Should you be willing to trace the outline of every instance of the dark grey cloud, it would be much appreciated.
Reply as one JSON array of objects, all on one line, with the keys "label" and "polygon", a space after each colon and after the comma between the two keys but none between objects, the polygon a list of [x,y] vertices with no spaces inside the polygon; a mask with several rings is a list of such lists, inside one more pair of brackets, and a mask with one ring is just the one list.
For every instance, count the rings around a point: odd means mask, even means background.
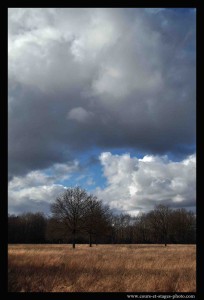
[{"label": "dark grey cloud", "polygon": [[107,149],[118,147],[130,147],[148,153],[162,154],[171,152],[175,155],[192,153],[190,146],[195,143],[195,12],[190,11],[183,13],[178,9],[155,11],[143,9],[96,9],[92,8],[80,9],[45,9],[11,8],[9,12],[9,36],[8,40],[9,56],[9,175],[24,174],[34,169],[44,169],[57,162],[61,163],[73,160],[81,151],[87,151],[92,147],[100,147]]}]

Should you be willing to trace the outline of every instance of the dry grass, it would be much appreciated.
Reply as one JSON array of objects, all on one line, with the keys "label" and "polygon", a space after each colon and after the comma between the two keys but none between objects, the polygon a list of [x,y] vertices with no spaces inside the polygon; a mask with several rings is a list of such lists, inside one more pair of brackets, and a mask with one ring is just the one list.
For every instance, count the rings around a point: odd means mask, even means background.
[{"label": "dry grass", "polygon": [[195,245],[169,245],[166,247],[162,245],[100,245],[90,248],[86,245],[77,245],[75,250],[71,249],[71,245],[9,245],[9,262],[8,267],[9,287],[9,291],[26,292],[196,292],[196,249]]}]

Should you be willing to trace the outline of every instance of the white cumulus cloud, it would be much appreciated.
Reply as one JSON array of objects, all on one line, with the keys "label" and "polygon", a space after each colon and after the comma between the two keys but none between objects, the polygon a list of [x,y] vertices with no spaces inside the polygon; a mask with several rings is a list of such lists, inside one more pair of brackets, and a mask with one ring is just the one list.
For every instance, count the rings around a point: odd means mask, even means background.
[{"label": "white cumulus cloud", "polygon": [[101,154],[99,158],[103,168],[103,173],[107,181],[107,185],[104,189],[100,188],[96,188],[96,194],[113,208],[129,212],[134,210],[136,211],[150,209],[156,204],[162,203],[174,207],[178,205],[185,207],[192,207],[195,205],[196,191],[196,156],[192,155],[179,162],[173,162],[166,157],[152,156],[144,156],[141,160],[136,157],[132,157],[128,154],[118,155],[112,155],[109,151]]},{"label": "white cumulus cloud", "polygon": [[73,161],[72,163],[62,164],[58,163],[53,165],[51,168],[40,171],[41,170],[32,171],[27,174],[23,176],[14,176],[12,180],[9,182],[8,187],[9,211],[17,213],[20,211],[29,211],[36,210],[40,211],[43,210],[47,212],[49,211],[49,204],[53,201],[64,191],[65,187],[57,182],[67,179],[75,172],[79,170],[79,165],[78,161]]}]

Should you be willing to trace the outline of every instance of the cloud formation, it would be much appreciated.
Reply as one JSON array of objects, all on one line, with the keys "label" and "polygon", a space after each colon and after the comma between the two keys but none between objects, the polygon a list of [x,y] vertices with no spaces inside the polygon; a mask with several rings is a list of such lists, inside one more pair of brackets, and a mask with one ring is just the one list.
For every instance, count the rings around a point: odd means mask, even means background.
[{"label": "cloud formation", "polygon": [[13,213],[18,213],[24,211],[44,211],[45,213],[49,213],[49,207],[52,202],[62,193],[66,187],[59,183],[70,178],[73,174],[77,173],[80,169],[79,162],[75,160],[73,163],[59,164],[60,163],[55,164],[50,168],[42,170],[31,171],[24,176],[14,176],[10,181],[8,185],[9,211]]},{"label": "cloud formation", "polygon": [[[162,203],[174,207],[194,208],[196,196],[196,166],[195,143],[196,119],[196,13],[194,9],[130,8],[9,8],[8,15],[8,158],[9,168],[9,211],[18,213],[22,211],[40,211],[49,212],[49,205],[68,186],[82,183],[85,188],[94,192],[115,210],[133,213],[152,209],[155,204]],[[100,178],[103,171],[104,178]]]},{"label": "cloud formation", "polygon": [[[181,207],[185,207],[189,209],[194,209],[196,198],[196,158],[195,154],[190,156],[179,162],[170,161],[167,156],[159,157],[160,156],[147,155],[142,158],[131,157],[129,153],[118,155],[111,154],[110,152],[103,152],[99,157],[106,183],[106,187],[100,187],[92,188],[92,192],[110,206],[110,208],[118,212],[123,212],[132,214],[136,214],[140,211],[147,211],[153,208],[157,204],[164,204],[174,208]],[[85,173],[78,177],[80,167],[77,161],[73,164],[56,164],[50,169],[32,171],[24,176],[15,176],[9,183],[8,189],[9,199],[9,211],[13,213],[17,213],[28,210],[31,211],[43,211],[50,214],[50,204],[65,190],[66,186],[62,183],[64,179],[68,179],[74,174],[78,174],[73,182],[76,186],[82,178],[86,180],[87,187],[95,184],[93,179]]]},{"label": "cloud formation", "polygon": [[189,9],[184,14],[180,10],[164,9],[155,11],[150,9],[106,8],[9,8],[8,20],[9,120],[8,130],[9,154],[9,179],[13,176],[23,176],[30,172],[51,167],[53,164],[73,161],[80,152],[88,151],[92,147],[101,147],[108,151],[116,147],[128,147],[151,154],[163,155],[169,152],[182,157],[192,153],[191,147],[195,141],[195,12]]},{"label": "cloud formation", "polygon": [[69,113],[68,114],[68,119],[75,120],[79,122],[85,123],[91,121],[91,119],[93,115],[93,113],[92,112],[88,112],[88,111],[81,107],[78,107],[71,109]]},{"label": "cloud formation", "polygon": [[151,209],[157,204],[164,204],[174,208],[179,207],[193,208],[195,206],[196,196],[196,159],[195,155],[191,155],[182,161],[178,162],[171,161],[165,156],[161,157],[155,156],[145,156],[142,158],[132,157],[128,154],[118,155],[113,155],[109,152],[105,152],[100,155],[100,160],[103,167],[103,173],[107,180],[107,185],[105,189],[97,188],[95,193],[113,208],[119,211],[124,211],[130,213],[134,213]]}]

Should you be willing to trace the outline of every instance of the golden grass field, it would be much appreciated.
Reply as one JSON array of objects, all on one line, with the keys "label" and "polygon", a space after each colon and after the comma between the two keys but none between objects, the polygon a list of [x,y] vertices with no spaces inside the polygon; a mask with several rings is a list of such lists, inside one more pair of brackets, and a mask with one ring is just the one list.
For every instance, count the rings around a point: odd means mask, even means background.
[{"label": "golden grass field", "polygon": [[166,247],[163,245],[98,245],[91,248],[86,245],[76,245],[76,249],[72,249],[71,245],[9,245],[8,250],[8,281],[9,292],[196,292],[196,245],[169,245]]}]

